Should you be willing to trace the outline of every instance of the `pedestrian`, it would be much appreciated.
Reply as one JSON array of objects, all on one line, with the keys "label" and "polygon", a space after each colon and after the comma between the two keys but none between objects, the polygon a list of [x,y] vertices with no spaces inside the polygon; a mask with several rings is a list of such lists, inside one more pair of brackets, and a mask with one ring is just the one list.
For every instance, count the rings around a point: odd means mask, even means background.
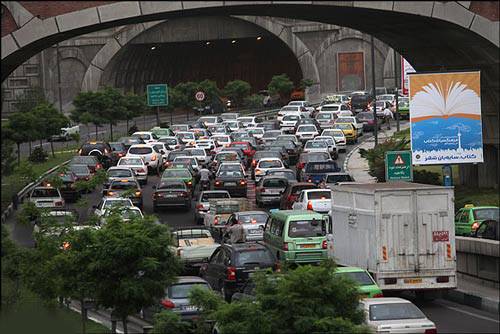
[{"label": "pedestrian", "polygon": [[383,114],[385,121],[386,122],[388,127],[386,128],[389,130],[391,129],[390,124],[391,119],[393,119],[393,114],[391,110],[387,107],[385,107],[384,111],[383,109]]}]

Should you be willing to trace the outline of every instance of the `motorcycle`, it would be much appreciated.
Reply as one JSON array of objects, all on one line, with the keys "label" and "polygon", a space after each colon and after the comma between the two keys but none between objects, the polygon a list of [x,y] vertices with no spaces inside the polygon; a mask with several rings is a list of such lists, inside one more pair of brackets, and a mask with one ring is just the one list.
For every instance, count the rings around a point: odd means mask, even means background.
[{"label": "motorcycle", "polygon": [[210,190],[210,181],[208,180],[202,180],[201,183],[201,190],[203,191]]}]

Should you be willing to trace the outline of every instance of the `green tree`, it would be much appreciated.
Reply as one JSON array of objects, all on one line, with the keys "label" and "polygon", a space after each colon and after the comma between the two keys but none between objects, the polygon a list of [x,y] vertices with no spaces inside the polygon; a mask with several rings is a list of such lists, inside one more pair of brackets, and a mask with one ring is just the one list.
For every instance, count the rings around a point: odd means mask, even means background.
[{"label": "green tree", "polygon": [[248,96],[251,90],[251,86],[248,82],[241,80],[235,80],[233,81],[229,81],[224,88],[224,94],[237,106],[241,106],[243,102],[244,98]]},{"label": "green tree", "polygon": [[97,140],[98,134],[98,127],[105,123],[106,121],[102,116],[101,111],[105,109],[106,105],[101,92],[80,92],[75,98],[73,102],[75,108],[72,112],[72,118],[75,122],[79,122],[85,124],[92,123],[95,127],[95,134]]},{"label": "green tree", "polygon": [[303,78],[300,82],[298,87],[300,90],[304,90],[309,87],[313,85],[314,83],[314,81],[310,79],[308,79]]},{"label": "green tree", "polygon": [[14,106],[15,111],[18,112],[24,113],[31,112],[38,104],[48,103],[45,97],[44,90],[40,87],[36,87],[23,93],[17,97]]},{"label": "green tree", "polygon": [[121,118],[126,120],[126,129],[129,130],[129,121],[138,116],[142,115],[147,108],[146,101],[144,96],[140,96],[129,92],[124,97],[125,111]]},{"label": "green tree", "polygon": [[5,138],[12,140],[17,146],[17,160],[18,166],[20,163],[20,145],[24,142],[28,141],[33,137],[33,133],[37,133],[38,129],[36,128],[35,121],[36,121],[32,112],[27,112],[23,113],[19,112],[18,113],[14,113],[9,117],[8,122],[6,128],[9,138]]},{"label": "green tree", "polygon": [[[32,113],[35,120],[34,123],[35,127],[38,131],[38,139],[50,139],[51,136],[60,134],[62,128],[68,125],[69,119],[61,112],[54,108],[52,104],[46,103],[40,103],[33,109]],[[52,155],[55,156],[54,152],[53,141],[50,140]]]},{"label": "green tree", "polygon": [[258,108],[263,106],[263,96],[262,96],[258,94],[253,94],[249,96],[248,96],[244,99],[244,103],[245,107],[250,108]]},{"label": "green tree", "polygon": [[1,171],[2,175],[10,175],[13,169],[15,160],[16,160],[13,155],[14,151],[13,144],[15,143],[11,139],[13,134],[13,130],[6,125],[2,125],[1,132]]},{"label": "green tree", "polygon": [[370,149],[366,149],[360,148],[359,150],[360,156],[364,158],[368,161],[369,169],[369,175],[370,175],[376,178],[378,182],[385,182],[385,153],[388,151],[392,151],[405,150],[409,149],[409,140],[404,137],[403,138],[397,139],[391,138],[382,143],[380,143],[374,148]]},{"label": "green tree", "polygon": [[293,83],[286,74],[274,75],[268,85],[268,89],[271,95],[279,94],[282,101],[284,104],[290,97],[290,93],[294,90],[294,85]]},{"label": "green tree", "polygon": [[197,83],[189,81],[189,82],[180,83],[176,85],[173,91],[171,96],[173,101],[173,106],[183,108],[189,109],[193,108],[196,104],[195,98],[194,97],[199,88]]},{"label": "green tree", "polygon": [[[202,91],[205,92],[206,97],[204,101],[201,103],[204,105],[210,105],[215,102],[214,100],[220,97],[221,93],[215,81],[207,79],[205,79],[197,84],[197,88]],[[192,97],[190,98],[194,100],[194,94],[190,96]]]},{"label": "green tree", "polygon": [[127,110],[125,97],[123,95],[120,91],[112,87],[107,86],[101,93],[100,97],[104,106],[100,113],[102,119],[104,119],[110,126],[110,136],[111,142],[113,139],[113,125],[116,125],[118,120],[125,119],[126,114]]}]

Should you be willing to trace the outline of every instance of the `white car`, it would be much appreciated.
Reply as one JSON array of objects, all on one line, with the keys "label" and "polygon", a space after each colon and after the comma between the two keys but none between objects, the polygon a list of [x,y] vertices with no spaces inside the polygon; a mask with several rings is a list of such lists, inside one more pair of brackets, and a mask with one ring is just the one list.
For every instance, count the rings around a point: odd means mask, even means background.
[{"label": "white car", "polygon": [[30,194],[29,201],[30,202],[34,203],[37,208],[60,208],[64,207],[65,203],[58,188],[53,187],[49,185],[45,186],[40,186],[36,187],[32,190]]},{"label": "white car", "polygon": [[161,138],[157,141],[164,143],[169,151],[172,150],[176,150],[181,149],[183,145],[182,144],[180,140],[176,137],[172,136],[168,136],[166,137]]},{"label": "white car", "polygon": [[162,158],[162,160],[160,164],[160,168],[166,160],[167,156],[170,151],[166,144],[162,142],[158,141],[159,142],[154,142],[150,144],[150,145],[154,147],[155,150],[161,154]]},{"label": "white car", "polygon": [[320,125],[321,129],[331,128],[335,122],[336,116],[337,115],[333,112],[323,111],[317,114],[315,118]]},{"label": "white car", "polygon": [[142,184],[147,184],[148,176],[148,169],[142,158],[138,157],[133,157],[127,156],[125,157],[121,157],[116,166],[129,168],[133,170],[138,181]]},{"label": "white car", "polygon": [[356,128],[358,135],[359,136],[363,134],[363,123],[359,121],[358,120],[356,117],[352,116],[339,116],[336,121],[338,123],[351,123]]},{"label": "white car", "polygon": [[302,113],[302,108],[299,106],[285,106],[281,108],[277,115],[277,121],[280,122],[281,122],[284,116],[288,114],[294,114],[301,115]]},{"label": "white car", "polygon": [[307,111],[309,115],[309,116],[314,112],[315,108],[310,105],[308,101],[292,101],[290,102],[289,102],[288,106],[299,106],[303,108],[303,111]]},{"label": "white car", "polygon": [[[340,103],[347,104],[350,100],[349,96],[344,94],[334,94],[332,95],[328,95],[324,97],[322,104],[323,105],[331,103]],[[318,107],[317,110],[319,110]]]},{"label": "white car", "polygon": [[253,116],[246,116],[242,117],[238,117],[237,120],[238,121],[242,123],[243,127],[247,128],[249,127],[253,127],[257,126],[258,122],[257,121],[257,117]]},{"label": "white car", "polygon": [[237,118],[241,116],[240,115],[239,113],[223,113],[221,114],[220,115],[220,119],[221,117],[223,121],[233,120],[237,120]]},{"label": "white car", "polygon": [[354,116],[352,112],[353,111],[347,110],[342,110],[338,113],[338,117],[349,116]]},{"label": "white car", "polygon": [[338,152],[345,152],[346,150],[346,138],[342,130],[338,129],[326,129],[322,131],[321,136],[332,136],[335,140]]},{"label": "white car", "polygon": [[171,125],[171,129],[176,135],[177,133],[178,132],[188,132],[190,130],[191,126],[187,124],[175,124]]},{"label": "white car", "polygon": [[299,197],[295,203],[293,203],[292,208],[294,210],[311,210],[320,213],[327,213],[332,210],[332,189],[308,189],[302,191]]},{"label": "white car", "polygon": [[[119,210],[117,212],[121,217],[124,222],[128,222],[136,218],[144,218],[144,216],[140,208],[133,206],[124,206]],[[101,217],[100,221],[101,225],[106,223],[111,213],[111,211],[107,210]]]},{"label": "white car", "polygon": [[329,154],[330,154],[329,151],[327,143],[324,141],[318,141],[310,140],[306,142],[304,146],[303,153],[320,152],[325,152]]},{"label": "white car", "polygon": [[129,198],[117,197],[103,197],[97,206],[94,206],[94,214],[98,216],[99,217],[105,216],[107,212],[110,208],[117,207],[132,207],[134,206],[132,202]]},{"label": "white car", "polygon": [[204,117],[200,117],[197,122],[199,122],[205,124],[206,127],[210,126],[214,126],[219,124],[223,122],[223,121],[220,117],[214,116],[202,116]]},{"label": "white car", "polygon": [[[187,148],[189,149],[185,149],[185,151],[189,151],[191,155],[197,159],[199,163],[200,164],[204,165],[210,163],[212,159],[212,157],[208,155],[207,154],[205,149],[201,148]],[[174,161],[175,163],[175,158]]]},{"label": "white car", "polygon": [[337,146],[334,138],[330,136],[318,136],[312,141],[324,141],[327,143],[329,152],[332,158],[332,159],[336,160],[338,157]]},{"label": "white car", "polygon": [[232,141],[230,136],[228,135],[215,135],[210,138],[213,140],[214,140],[217,146],[222,146],[227,147]]},{"label": "white car", "polygon": [[388,101],[393,106],[395,106],[396,97],[395,94],[383,94],[381,95],[377,95],[376,97],[376,101]]},{"label": "white car", "polygon": [[195,148],[201,148],[210,151],[214,150],[216,147],[216,145],[213,139],[200,139],[195,141]]},{"label": "white car", "polygon": [[259,140],[262,139],[263,136],[265,132],[266,131],[262,128],[255,127],[251,128],[249,127],[247,130],[248,134],[255,138]]},{"label": "white car", "polygon": [[331,104],[327,104],[323,105],[319,111],[320,112],[332,112],[338,115],[341,111],[348,111],[349,109],[349,107],[347,105],[339,103],[333,103]]},{"label": "white car", "polygon": [[282,170],[286,169],[286,168],[281,160],[277,158],[263,158],[258,161],[258,162],[255,169],[255,182],[259,182],[262,177],[266,175],[267,171],[272,170]]},{"label": "white car", "polygon": [[283,134],[283,131],[281,130],[269,130],[265,132],[262,138],[262,142],[266,145],[267,145],[275,141],[278,136]]},{"label": "white car", "polygon": [[219,174],[222,171],[241,171],[245,178],[247,176],[246,173],[244,166],[239,162],[236,162],[224,161],[220,163],[217,170],[215,174]]},{"label": "white car", "polygon": [[[393,108],[392,104],[388,101],[384,100],[379,100],[381,101],[376,101],[376,113],[377,117],[382,118],[384,117],[383,112],[386,108],[390,109],[392,112]],[[369,108],[370,112],[373,112],[373,107],[371,107]]]},{"label": "white car", "polygon": [[284,133],[288,133],[293,132],[294,129],[297,123],[301,118],[301,114],[297,113],[289,113],[291,114],[286,114],[279,123],[280,128]]},{"label": "white car", "polygon": [[360,300],[360,304],[365,316],[365,321],[369,328],[378,333],[429,333],[438,333],[434,323],[428,319],[422,311],[410,301],[401,298],[393,297],[383,297],[381,298],[365,298]]},{"label": "white car", "polygon": [[319,133],[315,125],[311,124],[309,124],[299,125],[295,133],[299,140],[304,141],[312,139],[318,135],[319,135]]},{"label": "white car", "polygon": [[178,156],[174,158],[173,162],[174,164],[177,162],[189,162],[194,170],[194,171],[198,172],[201,168],[197,158],[193,156],[189,156],[185,155],[187,156]]},{"label": "white car", "polygon": [[130,146],[125,157],[131,157],[142,158],[147,166],[149,171],[154,172],[158,175],[163,162],[163,154],[151,144],[136,144],[131,146]]},{"label": "white car", "polygon": [[160,138],[153,133],[154,132],[146,131],[140,131],[138,132],[134,132],[131,136],[131,137],[138,138],[142,139],[146,144],[148,143],[157,141]]},{"label": "white car", "polygon": [[194,145],[196,140],[196,138],[194,132],[184,131],[180,131],[176,133],[177,138],[185,145]]},{"label": "white car", "polygon": [[242,126],[241,122],[240,122],[236,120],[231,120],[227,121],[224,121],[223,124],[227,125],[228,128],[233,132],[240,130],[243,126]]}]

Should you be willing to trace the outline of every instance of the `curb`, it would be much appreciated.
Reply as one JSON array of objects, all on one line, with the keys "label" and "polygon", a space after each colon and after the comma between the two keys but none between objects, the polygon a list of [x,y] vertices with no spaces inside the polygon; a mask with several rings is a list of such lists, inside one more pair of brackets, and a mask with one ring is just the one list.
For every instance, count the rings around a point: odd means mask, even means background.
[{"label": "curb", "polygon": [[344,172],[348,173],[349,169],[348,168],[348,163],[350,158],[354,152],[358,151],[359,147],[364,143],[361,143],[357,145],[346,155],[343,166]]},{"label": "curb", "polygon": [[489,298],[477,296],[461,290],[453,290],[443,291],[441,296],[443,299],[465,305],[494,314],[498,314],[499,310],[500,302]]}]

